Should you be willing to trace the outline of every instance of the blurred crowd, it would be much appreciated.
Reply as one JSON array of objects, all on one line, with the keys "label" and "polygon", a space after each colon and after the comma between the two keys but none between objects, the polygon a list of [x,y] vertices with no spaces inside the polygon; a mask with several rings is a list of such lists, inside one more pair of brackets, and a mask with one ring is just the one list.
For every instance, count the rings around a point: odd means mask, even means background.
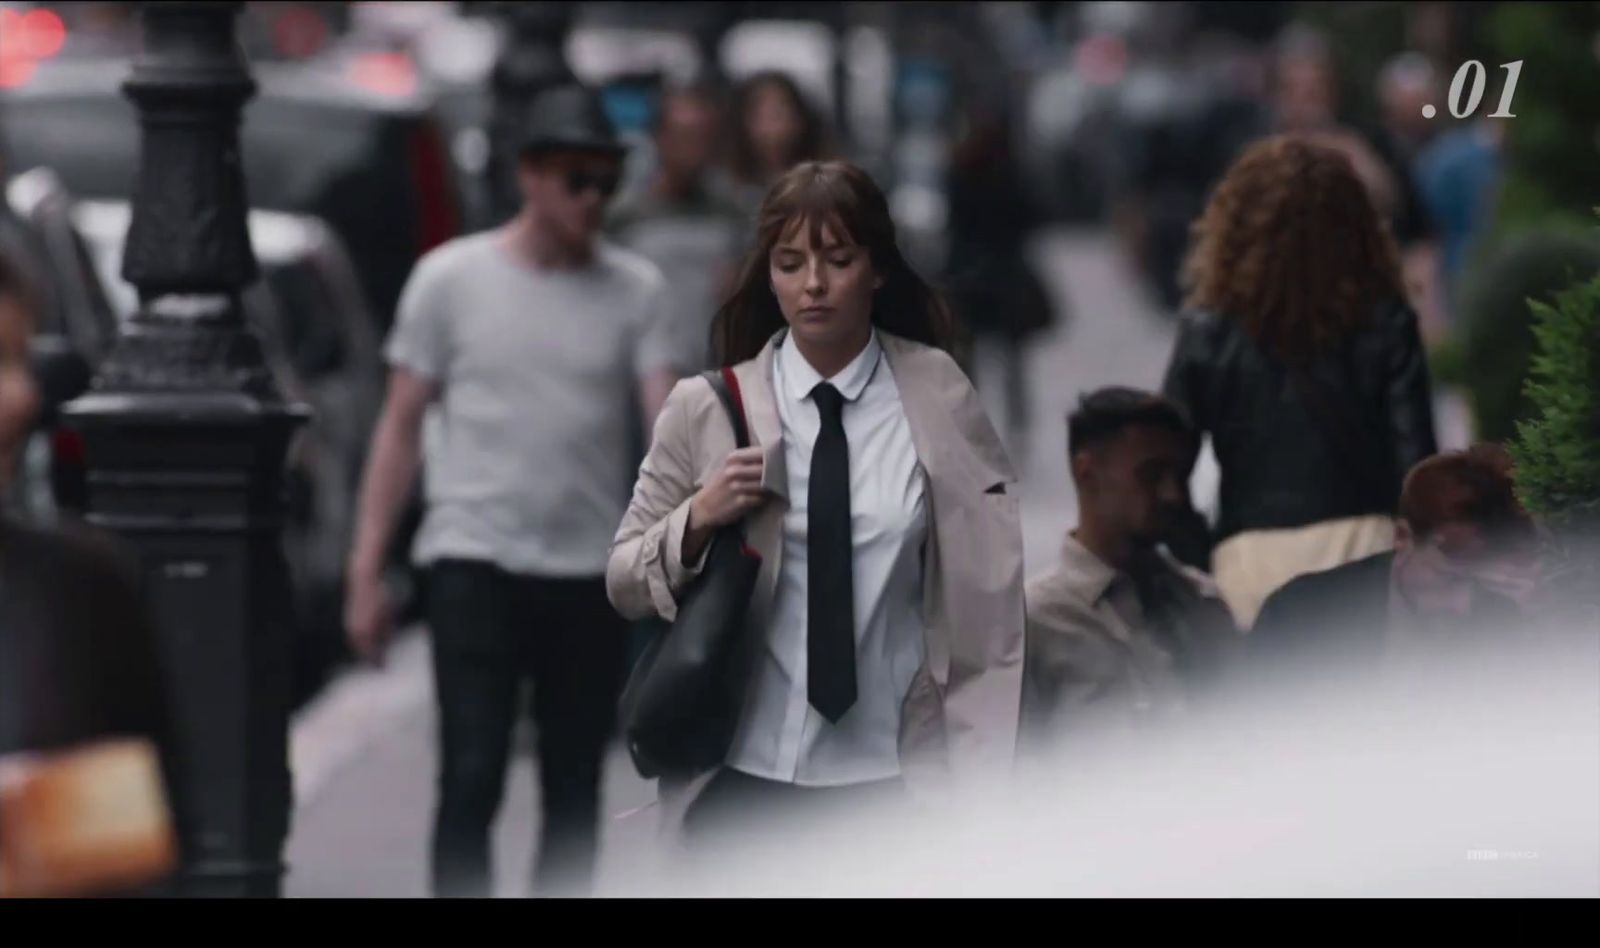
[{"label": "blurred crowd", "polygon": [[[779,284],[780,264],[872,242],[849,230],[881,204],[897,265],[937,289],[955,332],[935,340],[971,380],[1006,466],[1022,470],[1037,424],[1024,356],[1032,339],[1070,323],[1029,251],[1041,229],[1063,224],[1107,229],[1177,332],[1162,380],[1085,392],[1063,431],[1078,508],[1052,567],[1027,581],[1017,702],[1018,747],[1071,756],[1081,735],[1144,735],[1252,677],[1427,674],[1465,654],[1490,655],[1544,629],[1595,631],[1593,588],[1519,482],[1505,409],[1482,402],[1474,447],[1442,452],[1435,432],[1441,355],[1468,334],[1469,277],[1496,234],[1517,119],[1489,115],[1502,92],[1494,81],[1473,116],[1452,120],[1464,4],[1415,4],[1412,34],[1371,77],[1370,100],[1353,107],[1336,32],[1314,26],[1299,5],[1196,3],[748,4],[250,3],[240,26],[261,89],[241,128],[260,281],[242,302],[282,390],[318,415],[291,455],[287,546],[295,583],[295,702],[306,703],[350,658],[380,659],[394,629],[418,618],[433,627],[442,757],[432,863],[438,894],[482,894],[521,679],[535,679],[544,768],[540,885],[555,890],[593,876],[600,774],[624,677],[692,575],[690,510],[659,517],[637,582],[653,614],[631,625],[620,617],[608,558],[661,465],[659,432],[682,420],[682,388],[700,374],[753,357],[727,326],[747,311],[795,323]],[[170,729],[137,573],[114,547],[76,525],[88,496],[82,444],[61,419],[141,300],[119,272],[139,148],[132,109],[116,88],[139,44],[133,4],[0,3],[0,437],[0,841],[0,882],[0,894],[29,894],[26,845],[62,849],[24,805],[50,777],[86,747],[112,754],[113,778],[148,803]],[[175,860],[169,821],[150,803],[109,839],[100,867],[57,869],[61,889],[137,889]],[[1189,495],[1203,445],[1221,472],[1214,517]],[[1600,275],[1580,241],[1561,276],[1530,277],[1539,293]],[[529,647],[514,615],[588,633]],[[809,246],[778,212],[796,202],[818,215]]]}]

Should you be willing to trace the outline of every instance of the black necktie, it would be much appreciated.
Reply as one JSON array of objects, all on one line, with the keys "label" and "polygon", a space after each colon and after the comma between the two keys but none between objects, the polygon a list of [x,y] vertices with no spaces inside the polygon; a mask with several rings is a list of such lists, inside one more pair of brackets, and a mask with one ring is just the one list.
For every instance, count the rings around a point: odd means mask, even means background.
[{"label": "black necktie", "polygon": [[857,697],[853,619],[853,569],[848,446],[842,422],[843,396],[830,383],[819,383],[811,393],[822,423],[813,448],[808,491],[807,557],[808,569],[808,697],[811,705],[830,722],[837,723],[854,703]]}]

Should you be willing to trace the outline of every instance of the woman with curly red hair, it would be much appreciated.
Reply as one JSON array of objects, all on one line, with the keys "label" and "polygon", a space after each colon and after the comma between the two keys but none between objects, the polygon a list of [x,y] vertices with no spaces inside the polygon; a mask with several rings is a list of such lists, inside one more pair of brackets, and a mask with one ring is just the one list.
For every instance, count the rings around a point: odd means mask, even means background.
[{"label": "woman with curly red hair", "polygon": [[1261,141],[1243,153],[1216,188],[1194,230],[1183,274],[1186,312],[1164,382],[1165,394],[1188,409],[1197,428],[1210,435],[1222,474],[1212,567],[1224,597],[1242,627],[1250,626],[1267,595],[1299,574],[1331,568],[1393,547],[1394,517],[1404,474],[1436,449],[1429,381],[1417,318],[1406,301],[1394,240],[1347,154],[1314,135],[1283,135]]}]

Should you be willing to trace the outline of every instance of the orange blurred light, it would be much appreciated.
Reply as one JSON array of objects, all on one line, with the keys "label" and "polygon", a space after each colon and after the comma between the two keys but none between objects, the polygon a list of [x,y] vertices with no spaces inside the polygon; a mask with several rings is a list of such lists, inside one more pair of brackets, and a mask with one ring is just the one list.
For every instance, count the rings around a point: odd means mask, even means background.
[{"label": "orange blurred light", "polygon": [[15,57],[0,57],[0,89],[9,88],[19,88],[32,78],[37,66],[34,60]]},{"label": "orange blurred light", "polygon": [[60,52],[66,40],[66,27],[58,14],[48,9],[35,9],[21,16],[19,25],[24,44],[24,55],[35,60],[51,58]]},{"label": "orange blurred light", "polygon": [[385,52],[375,52],[361,55],[353,60],[350,69],[350,77],[353,82],[371,91],[386,95],[407,96],[415,91],[417,82],[415,69],[409,57],[405,53]]},{"label": "orange blurred light", "polygon": [[54,57],[62,50],[66,38],[66,28],[60,17],[52,11],[41,9],[22,14],[10,9],[0,10],[0,88],[18,88],[30,81],[35,73],[39,62]]},{"label": "orange blurred light", "polygon": [[14,10],[7,8],[0,10],[0,62],[21,57],[22,41],[20,36],[21,28],[20,24],[21,16]]}]

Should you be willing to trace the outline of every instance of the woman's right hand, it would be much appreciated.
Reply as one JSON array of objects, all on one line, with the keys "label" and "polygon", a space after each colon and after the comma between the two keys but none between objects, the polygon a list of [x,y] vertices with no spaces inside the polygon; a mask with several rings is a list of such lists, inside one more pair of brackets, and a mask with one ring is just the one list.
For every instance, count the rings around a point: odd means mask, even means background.
[{"label": "woman's right hand", "polygon": [[682,552],[685,564],[698,560],[716,529],[736,523],[765,500],[766,492],[761,485],[763,468],[761,447],[753,446],[731,452],[716,473],[691,499]]}]

